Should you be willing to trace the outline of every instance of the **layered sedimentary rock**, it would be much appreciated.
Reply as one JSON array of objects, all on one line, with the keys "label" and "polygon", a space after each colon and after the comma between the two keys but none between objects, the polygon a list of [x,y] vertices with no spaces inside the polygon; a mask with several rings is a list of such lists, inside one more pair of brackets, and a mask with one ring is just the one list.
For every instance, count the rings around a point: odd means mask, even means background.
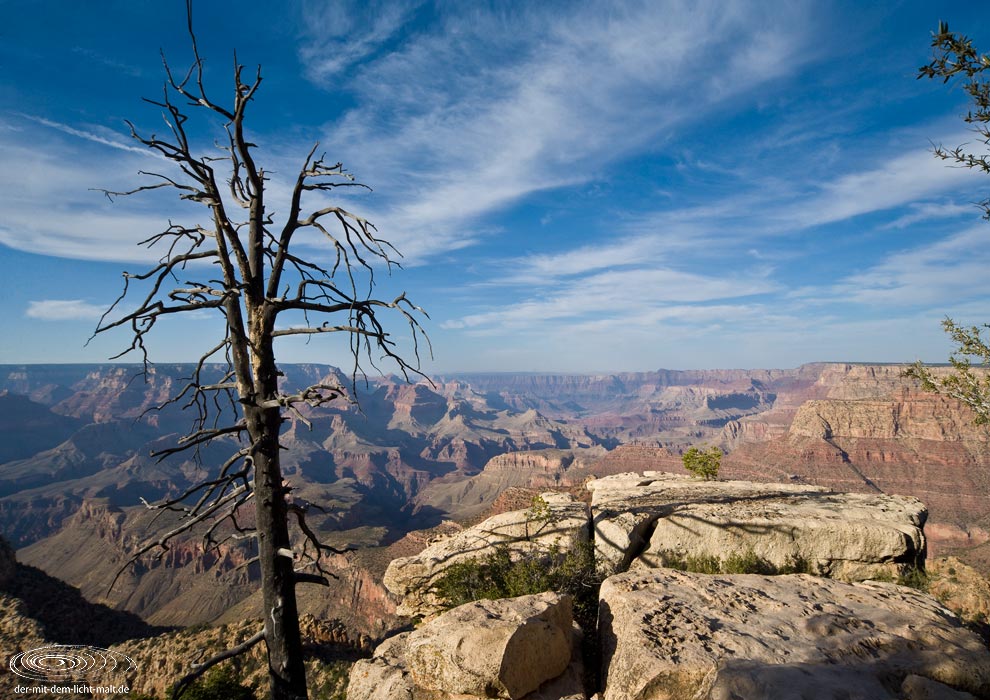
[{"label": "layered sedimentary rock", "polygon": [[553,547],[566,552],[588,540],[588,517],[586,505],[560,493],[541,494],[548,508],[540,513],[529,510],[514,511],[494,516],[473,527],[432,543],[417,555],[395,559],[389,565],[383,578],[385,586],[393,593],[404,598],[398,609],[399,614],[414,616],[426,616],[436,614],[444,605],[433,589],[435,583],[449,567],[458,562],[474,559],[483,559],[498,547],[504,547],[513,557],[532,552],[544,552]]},{"label": "layered sedimentary rock", "polygon": [[952,697],[949,693],[961,691],[981,698],[990,695],[990,655],[981,639],[962,625],[961,621],[926,594],[889,584],[853,584],[803,575],[770,577],[753,575],[713,576],[660,569],[616,575],[603,583],[600,598],[600,631],[604,689],[603,700],[658,700],[682,698],[769,700],[797,700],[808,697],[889,700]]},{"label": "layered sedimentary rock", "polygon": [[765,484],[738,481],[706,482],[665,473],[649,472],[642,474],[614,475],[590,482],[596,554],[605,570],[622,571],[629,567],[654,567],[691,557],[712,557],[723,560],[734,555],[753,555],[779,568],[801,564],[813,572],[850,580],[860,580],[880,575],[894,576],[920,564],[924,559],[925,541],[922,529],[926,514],[925,506],[915,498],[877,495],[831,493],[820,487],[791,484]]},{"label": "layered sedimentary rock", "polygon": [[990,502],[990,436],[984,426],[975,426],[972,413],[958,401],[920,391],[912,381],[902,376],[903,366],[884,366],[826,365],[817,384],[827,390],[825,395],[802,403],[785,435],[765,442],[742,444],[724,459],[723,474],[730,478],[796,482],[823,485],[837,490],[910,495],[920,498],[930,509],[932,524],[929,537],[937,554],[948,547],[974,545],[986,539],[990,516],[986,503]]},{"label": "layered sedimentary rock", "polygon": [[487,698],[542,700],[583,697],[577,640],[579,633],[573,625],[570,598],[552,592],[509,599],[477,601],[454,608],[409,633],[403,633],[384,642],[370,660],[357,662],[352,669],[347,693],[349,700],[393,700],[429,697],[437,700]]}]

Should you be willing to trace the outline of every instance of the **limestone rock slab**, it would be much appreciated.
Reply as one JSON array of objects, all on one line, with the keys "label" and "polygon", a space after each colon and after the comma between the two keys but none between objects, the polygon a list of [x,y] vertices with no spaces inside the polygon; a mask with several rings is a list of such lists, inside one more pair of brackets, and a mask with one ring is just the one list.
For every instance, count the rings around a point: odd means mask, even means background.
[{"label": "limestone rock slab", "polygon": [[675,557],[710,556],[723,560],[731,556],[753,553],[779,568],[803,559],[811,572],[848,580],[862,580],[879,576],[895,576],[923,561],[926,546],[922,528],[928,511],[916,498],[878,494],[838,494],[816,486],[729,481],[707,482],[671,474],[650,472],[612,476],[590,482],[597,559],[606,571],[663,566]]},{"label": "limestone rock slab", "polygon": [[535,690],[545,682],[561,675],[570,664],[572,613],[570,597],[552,592],[509,599],[475,601],[450,610],[411,634],[406,648],[406,663],[417,686],[433,690],[516,700]]},{"label": "limestone rock slab", "polygon": [[932,598],[915,590],[883,583],[849,583],[806,575],[768,576],[749,575],[717,576],[658,569],[619,574],[606,580],[601,589],[599,631],[603,655],[604,700],[658,700],[693,697],[703,700],[797,700],[809,697],[857,700],[893,700],[902,698],[900,687],[912,675],[937,683],[910,680],[906,687],[918,697],[941,684],[951,689],[986,698],[990,691],[990,653],[979,638]]},{"label": "limestone rock slab", "polygon": [[478,601],[457,607],[424,624],[416,630],[398,635],[378,646],[372,659],[359,661],[352,667],[347,692],[348,700],[478,700],[497,697],[512,700],[585,700],[582,684],[583,670],[580,655],[580,629],[573,623],[570,597],[553,592],[508,599]]},{"label": "limestone rock slab", "polygon": [[547,505],[547,511],[537,518],[529,509],[499,514],[449,537],[434,542],[417,555],[395,559],[389,565],[383,578],[384,585],[393,593],[404,598],[397,611],[401,615],[429,617],[442,610],[444,601],[431,590],[436,582],[452,564],[473,559],[482,559],[494,552],[496,547],[506,547],[512,556],[520,556],[524,553],[546,551],[553,546],[567,552],[589,539],[589,518],[586,505],[565,494],[549,492],[541,495]]}]

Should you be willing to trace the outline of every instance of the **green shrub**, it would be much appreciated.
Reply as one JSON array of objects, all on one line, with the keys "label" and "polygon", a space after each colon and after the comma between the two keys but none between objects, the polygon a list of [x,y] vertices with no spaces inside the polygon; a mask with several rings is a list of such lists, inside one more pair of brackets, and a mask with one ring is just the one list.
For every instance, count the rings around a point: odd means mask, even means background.
[{"label": "green shrub", "polygon": [[694,446],[682,454],[682,461],[685,469],[694,475],[707,481],[717,479],[723,454],[721,449],[715,445],[703,451]]},{"label": "green shrub", "polygon": [[474,600],[506,598],[549,591],[573,594],[576,600],[594,590],[600,582],[595,571],[594,552],[590,543],[583,543],[570,552],[563,552],[556,546],[533,550],[514,557],[506,546],[496,546],[488,557],[458,562],[450,566],[435,584],[433,591],[446,601],[446,607],[451,608]]},{"label": "green shrub", "polygon": [[928,592],[931,582],[931,576],[923,569],[912,566],[896,578],[896,584],[914,588],[923,592]]},{"label": "green shrub", "polygon": [[908,587],[914,588],[923,592],[928,592],[932,579],[930,575],[923,569],[914,566],[910,566],[903,572],[896,576],[885,572],[872,575],[870,580],[895,584]]},{"label": "green shrub", "polygon": [[207,674],[190,685],[181,696],[182,700],[255,700],[255,692],[253,688],[243,685],[232,667],[226,664],[214,667]]},{"label": "green shrub", "polygon": [[311,688],[310,696],[314,700],[347,700],[346,693],[350,672],[353,662],[342,660],[335,660],[321,666],[324,677],[317,688]]},{"label": "green shrub", "polygon": [[800,573],[812,573],[812,568],[808,560],[799,555],[791,556],[786,564],[778,566],[766,559],[759,556],[751,549],[741,553],[733,553],[723,560],[713,555],[694,555],[684,556],[676,552],[666,551],[660,553],[661,562],[665,567],[688,572],[708,574],[751,574],[778,575]]}]

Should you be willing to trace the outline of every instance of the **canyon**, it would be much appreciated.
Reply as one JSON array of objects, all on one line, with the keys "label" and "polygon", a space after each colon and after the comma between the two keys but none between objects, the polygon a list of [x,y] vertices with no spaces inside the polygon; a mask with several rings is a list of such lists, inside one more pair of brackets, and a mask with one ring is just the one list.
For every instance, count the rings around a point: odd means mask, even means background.
[{"label": "canyon", "polygon": [[[715,444],[726,450],[721,473],[727,478],[821,486],[842,491],[916,496],[928,506],[928,554],[951,554],[985,572],[990,570],[990,439],[962,404],[920,391],[895,365],[819,363],[788,370],[701,370],[581,375],[519,374],[460,374],[409,384],[388,376],[357,383],[356,403],[341,401],[287,423],[282,436],[284,471],[296,497],[326,509],[312,523],[331,545],[357,548],[333,561],[340,576],[326,595],[304,596],[303,609],[316,615],[335,614],[357,634],[380,638],[392,622],[396,604],[379,584],[388,560],[412,546],[416,531],[454,521],[469,524],[547,489],[578,491],[589,478],[634,471],[683,472],[679,452],[692,445]],[[188,431],[192,419],[173,404],[148,412],[168,400],[190,368],[159,364],[143,377],[130,365],[0,366],[0,424],[5,432],[0,465],[0,531],[17,548],[20,560],[78,587],[88,599],[137,614],[153,625],[185,625],[236,619],[257,608],[250,550],[235,542],[207,551],[197,536],[181,541],[161,557],[149,556],[127,568],[129,553],[173,524],[139,505],[181,492],[203,477],[232,450],[222,441],[195,455],[182,453],[159,462],[148,455]],[[335,367],[316,365],[284,366],[287,389],[321,380],[350,385]]]},{"label": "canyon", "polygon": [[[284,472],[297,500],[322,506],[310,523],[329,544],[353,550],[329,557],[331,586],[300,588],[311,679],[321,688],[347,683],[338,661],[366,655],[386,638],[370,663],[391,669],[409,613],[429,615],[430,593],[410,595],[391,571],[447,541],[451,557],[479,521],[527,521],[532,496],[544,491],[552,506],[576,509],[598,498],[593,536],[602,562],[622,574],[602,598],[618,612],[625,587],[676,591],[686,601],[736,587],[732,577],[710,579],[649,568],[667,561],[666,546],[700,548],[682,537],[687,523],[716,555],[724,555],[732,528],[766,529],[768,522],[786,524],[787,541],[768,540],[761,555],[780,566],[805,556],[816,571],[856,580],[928,561],[938,595],[970,620],[990,615],[990,475],[990,437],[963,405],[921,391],[894,365],[820,363],[789,370],[658,371],[604,375],[460,374],[409,384],[392,377],[367,378],[352,397],[286,422],[282,435]],[[139,691],[160,694],[176,676],[178,659],[196,648],[217,648],[250,635],[262,611],[250,546],[234,540],[210,548],[195,534],[129,564],[132,553],[176,525],[175,514],[154,512],[141,504],[178,494],[206,476],[236,448],[223,440],[195,453],[150,457],[189,431],[192,418],[169,400],[190,370],[186,365],[158,365],[142,377],[134,366],[0,366],[0,533],[17,551],[0,545],[0,598],[5,624],[0,633],[11,650],[49,642],[110,645],[138,661],[142,677],[128,680]],[[685,474],[679,455],[690,446],[722,447],[721,484],[772,482],[788,503],[778,506],[698,504],[689,508],[670,500],[619,493],[612,515],[605,515],[600,486],[631,472],[655,474],[633,482],[668,489],[669,473]],[[930,599],[897,593],[898,612],[878,612],[894,594],[857,583],[813,583],[800,575],[747,582],[738,595],[745,607],[745,586],[778,592],[780,631],[796,640],[802,632],[791,624],[812,586],[818,605],[846,607],[850,596],[871,600],[860,614],[883,625],[900,625],[916,610],[939,617]],[[349,379],[329,365],[284,366],[286,389],[321,381],[349,385]],[[852,565],[850,551],[862,552],[861,536],[876,530],[893,549]],[[822,525],[801,529],[810,513],[789,503],[800,495],[814,497]],[[261,679],[263,662],[255,653],[238,666],[243,677]],[[586,673],[571,665],[561,677],[568,698]],[[811,632],[806,652],[824,659],[836,655]],[[55,615],[43,616],[41,598],[64,601]],[[678,627],[684,616],[657,609],[656,619]],[[614,660],[624,647],[606,635],[601,642]],[[725,677],[721,684],[751,683],[748,670]],[[905,689],[930,682],[916,674],[899,679]],[[903,647],[895,633],[889,641],[894,666]],[[881,512],[906,523],[883,531]],[[718,648],[734,648],[734,636],[717,635]],[[951,684],[982,696],[985,687]],[[575,538],[588,531],[575,514]],[[740,623],[729,616],[718,622],[727,630]],[[620,677],[625,660],[608,662]]]}]

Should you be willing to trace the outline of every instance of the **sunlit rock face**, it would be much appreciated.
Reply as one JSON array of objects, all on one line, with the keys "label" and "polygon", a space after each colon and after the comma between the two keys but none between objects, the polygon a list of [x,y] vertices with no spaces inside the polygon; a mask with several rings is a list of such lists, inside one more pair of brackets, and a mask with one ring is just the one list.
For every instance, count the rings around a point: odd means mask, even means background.
[{"label": "sunlit rock face", "polygon": [[581,684],[580,633],[572,623],[571,598],[551,592],[508,599],[478,601],[457,607],[411,631],[391,638],[378,647],[370,660],[357,662],[351,671],[348,692],[348,700],[392,700],[396,698],[427,698],[445,699],[504,698],[511,700],[556,700],[585,698]]},{"label": "sunlit rock face", "polygon": [[733,556],[753,555],[778,568],[799,565],[811,572],[848,580],[862,580],[877,576],[894,577],[924,562],[925,540],[922,528],[927,511],[918,499],[877,494],[837,494],[815,486],[734,481],[703,481],[665,473],[649,472],[642,474],[614,475],[590,482],[596,553],[603,569],[611,572],[668,565],[673,560],[706,557],[724,560]]},{"label": "sunlit rock face", "polygon": [[[659,569],[620,574],[605,581],[601,589],[599,618],[605,700],[655,700],[679,698],[786,700],[814,697],[887,699],[970,697],[953,694],[960,691],[984,698],[990,690],[990,654],[982,641],[934,599],[915,590],[883,583],[849,583],[798,574],[772,577],[752,575],[714,576]],[[937,690],[935,695],[918,694]]]}]

